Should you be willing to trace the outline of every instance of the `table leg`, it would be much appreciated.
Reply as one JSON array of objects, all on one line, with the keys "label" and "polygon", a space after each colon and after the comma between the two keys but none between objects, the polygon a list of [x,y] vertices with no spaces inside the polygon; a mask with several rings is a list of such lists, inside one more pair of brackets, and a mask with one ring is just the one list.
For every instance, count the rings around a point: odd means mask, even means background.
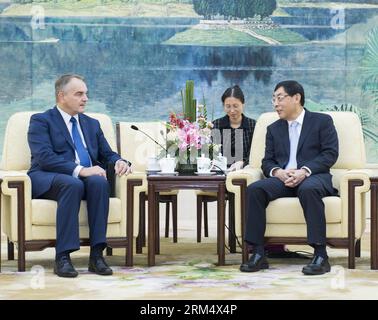
[{"label": "table leg", "polygon": [[[0,179],[0,273],[1,271],[1,234],[2,230],[1,225],[1,214],[2,216],[1,207],[1,199],[2,191],[1,189],[2,179]],[[8,252],[8,257],[9,255],[9,250]],[[9,244],[8,247],[9,249]]]},{"label": "table leg", "polygon": [[378,269],[378,213],[378,179],[372,179],[371,184],[371,240],[371,269],[376,270]]},{"label": "table leg", "polygon": [[160,211],[159,196],[158,192],[157,194],[155,193],[154,201],[155,205],[155,212],[154,216],[155,226],[156,230],[155,228],[155,255],[159,255],[160,253]]},{"label": "table leg", "polygon": [[218,220],[217,227],[217,235],[218,257],[218,265],[221,266],[225,265],[225,188],[225,183],[220,183],[218,187],[218,198],[217,209],[218,217],[217,222]]},{"label": "table leg", "polygon": [[155,264],[155,240],[156,234],[155,236],[156,228],[156,211],[155,213],[156,207],[156,202],[155,187],[152,183],[148,183],[148,266],[154,266]]}]

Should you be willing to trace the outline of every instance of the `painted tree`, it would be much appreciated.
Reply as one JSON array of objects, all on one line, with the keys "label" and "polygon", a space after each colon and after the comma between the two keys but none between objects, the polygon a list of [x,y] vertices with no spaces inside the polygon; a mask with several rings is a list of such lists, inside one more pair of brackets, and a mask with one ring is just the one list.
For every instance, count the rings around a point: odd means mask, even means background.
[{"label": "painted tree", "polygon": [[254,0],[253,3],[258,12],[256,13],[262,17],[266,17],[271,15],[276,8],[277,4],[276,5],[276,0]]},{"label": "painted tree", "polygon": [[208,15],[208,3],[207,1],[199,0],[193,0],[193,8],[196,13],[205,17],[206,19]]},{"label": "painted tree", "polygon": [[370,97],[375,105],[378,105],[378,26],[369,32],[364,55],[360,67],[361,74],[360,79],[362,86],[363,93]]},{"label": "painted tree", "polygon": [[232,0],[234,1],[226,0],[193,0],[193,7],[196,13],[203,16],[207,18],[212,17],[218,14],[225,16],[227,18],[240,18],[238,19],[252,18],[256,15],[260,15],[261,17],[265,17],[271,15],[276,8],[276,0]]}]

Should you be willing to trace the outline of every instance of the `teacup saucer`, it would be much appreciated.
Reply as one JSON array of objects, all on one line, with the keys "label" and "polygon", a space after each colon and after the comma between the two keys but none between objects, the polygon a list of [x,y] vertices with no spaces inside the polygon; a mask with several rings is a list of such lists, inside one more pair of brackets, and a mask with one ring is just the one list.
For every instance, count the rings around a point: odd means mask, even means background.
[{"label": "teacup saucer", "polygon": [[202,176],[209,176],[217,174],[217,172],[214,172],[211,171],[207,172],[193,172],[197,175]]},{"label": "teacup saucer", "polygon": [[161,170],[160,169],[156,170],[154,170],[146,169],[146,173],[149,175],[151,175],[158,174]]},{"label": "teacup saucer", "polygon": [[178,175],[178,172],[174,171],[176,172],[160,172],[162,171],[156,173],[159,175],[168,176],[174,176]]}]

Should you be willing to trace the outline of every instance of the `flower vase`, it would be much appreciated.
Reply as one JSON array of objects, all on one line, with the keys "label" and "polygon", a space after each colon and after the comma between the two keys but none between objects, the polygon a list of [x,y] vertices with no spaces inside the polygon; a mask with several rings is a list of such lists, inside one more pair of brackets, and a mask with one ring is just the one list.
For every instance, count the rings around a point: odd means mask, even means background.
[{"label": "flower vase", "polygon": [[196,164],[194,163],[186,163],[184,164],[179,164],[178,167],[178,171],[180,175],[194,175],[197,168]]},{"label": "flower vase", "polygon": [[195,159],[191,159],[190,154],[190,150],[187,150],[186,155],[186,161],[179,161],[177,171],[178,171],[180,175],[194,175],[197,169],[197,164],[195,163]]}]

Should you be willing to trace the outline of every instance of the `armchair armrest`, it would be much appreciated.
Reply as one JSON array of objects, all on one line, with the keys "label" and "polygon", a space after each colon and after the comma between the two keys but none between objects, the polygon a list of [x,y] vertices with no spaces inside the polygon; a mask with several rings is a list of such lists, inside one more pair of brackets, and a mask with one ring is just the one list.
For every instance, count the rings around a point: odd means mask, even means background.
[{"label": "armchair armrest", "polygon": [[354,170],[349,170],[340,177],[340,196],[342,204],[342,234],[347,235],[354,232],[356,238],[360,238],[365,227],[365,215],[363,194],[369,191],[370,187],[369,170],[363,169],[352,169]]},{"label": "armchair armrest", "polygon": [[247,186],[252,183],[256,181],[260,180],[264,177],[262,172],[261,169],[247,167],[243,169],[231,172],[227,175],[226,181],[226,185],[227,191],[235,193],[239,192],[239,187],[235,185],[233,185],[232,181],[235,180],[245,180]]},{"label": "armchair armrest", "polygon": [[[235,201],[234,205],[235,211],[235,231],[237,236],[241,236],[243,233],[244,226],[243,224],[245,220],[242,216],[245,215],[245,197],[241,193],[241,189],[245,190],[244,189],[244,183],[242,184],[239,183],[240,180],[245,182],[245,187],[254,182],[259,180],[263,178],[263,174],[261,170],[255,168],[247,167],[243,169],[231,172],[227,175],[226,181],[226,185],[227,191],[235,194]],[[247,259],[245,250],[243,250],[243,261],[246,261]]]},{"label": "armchair armrest", "polygon": [[373,177],[378,177],[378,164],[367,164],[366,169],[363,170],[364,172],[368,174],[370,178]]},{"label": "armchair armrest", "polygon": [[[1,209],[4,213],[4,220],[7,221],[10,233],[8,235],[13,241],[17,241],[19,237],[25,239],[25,235],[28,236],[31,232],[31,200],[32,198],[31,181],[29,177],[26,173],[26,171],[0,171],[0,179],[2,179],[1,189],[2,205]],[[20,226],[18,222],[18,221],[20,221]],[[23,226],[26,226],[25,230]]]},{"label": "armchair armrest", "polygon": [[[120,177],[116,175],[115,182],[115,196],[121,200],[122,204],[122,213],[126,215],[127,210],[133,210],[129,213],[132,214],[133,235],[137,235],[139,228],[139,203],[140,205],[139,196],[140,192],[147,192],[147,177],[145,173],[132,173],[126,176],[124,175]],[[129,188],[133,188],[134,195],[132,199],[128,198],[128,194]],[[123,217],[125,218],[121,220],[127,222],[127,217]],[[122,228],[125,227],[126,229],[126,224],[125,226],[121,226]]]}]

